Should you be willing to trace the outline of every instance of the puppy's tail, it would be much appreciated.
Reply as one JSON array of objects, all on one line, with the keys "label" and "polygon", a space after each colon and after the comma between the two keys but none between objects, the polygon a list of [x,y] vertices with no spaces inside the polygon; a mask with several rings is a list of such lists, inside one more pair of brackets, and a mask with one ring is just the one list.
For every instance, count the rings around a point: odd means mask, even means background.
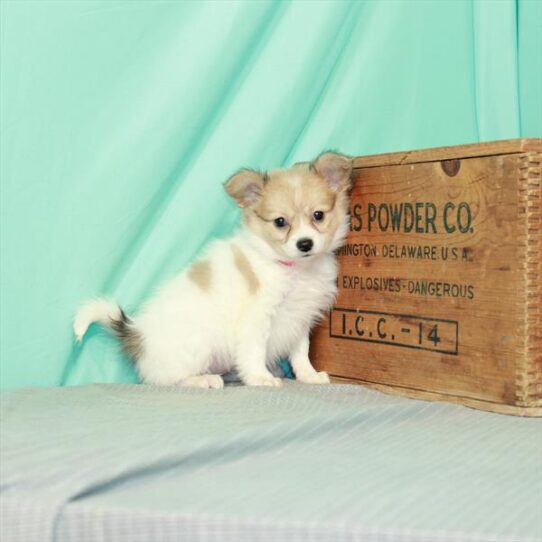
[{"label": "puppy's tail", "polygon": [[141,334],[135,325],[132,319],[128,317],[119,305],[112,301],[102,298],[97,298],[89,301],[82,305],[75,315],[73,326],[74,331],[77,342],[81,342],[89,326],[93,323],[98,323],[112,332],[120,341],[125,352],[135,361],[141,356],[143,348],[143,339]]}]

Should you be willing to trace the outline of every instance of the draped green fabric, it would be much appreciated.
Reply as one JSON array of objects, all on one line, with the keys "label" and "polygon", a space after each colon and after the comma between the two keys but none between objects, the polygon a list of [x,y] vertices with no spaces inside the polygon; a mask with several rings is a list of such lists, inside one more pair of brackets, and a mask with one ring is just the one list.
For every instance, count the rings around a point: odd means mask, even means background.
[{"label": "draped green fabric", "polygon": [[70,322],[79,303],[96,294],[112,296],[130,313],[158,285],[190,261],[210,238],[228,234],[238,222],[238,212],[220,185],[238,167],[273,168],[313,157],[329,147],[354,155],[526,136],[542,136],[542,3],[536,0],[249,1],[19,1],[1,0],[1,385],[5,388],[138,380],[113,339],[100,329],[92,329],[82,346],[74,345]]}]

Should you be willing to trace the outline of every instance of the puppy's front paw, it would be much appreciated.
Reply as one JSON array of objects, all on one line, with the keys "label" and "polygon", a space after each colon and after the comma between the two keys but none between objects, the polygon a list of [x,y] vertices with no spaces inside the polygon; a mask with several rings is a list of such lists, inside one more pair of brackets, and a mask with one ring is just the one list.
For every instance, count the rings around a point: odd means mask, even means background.
[{"label": "puppy's front paw", "polygon": [[301,382],[311,384],[329,384],[330,380],[329,376],[326,372],[322,371],[322,372],[313,371],[311,372],[296,374],[296,379]]},{"label": "puppy's front paw", "polygon": [[249,375],[243,379],[245,384],[249,386],[268,386],[277,387],[282,386],[282,379],[272,376],[271,374],[267,375],[263,375]]}]

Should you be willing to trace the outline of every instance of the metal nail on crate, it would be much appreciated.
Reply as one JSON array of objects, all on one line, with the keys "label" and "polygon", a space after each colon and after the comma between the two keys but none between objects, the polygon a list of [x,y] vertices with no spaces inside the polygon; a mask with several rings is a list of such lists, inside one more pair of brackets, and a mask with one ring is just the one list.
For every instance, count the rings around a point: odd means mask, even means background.
[{"label": "metal nail on crate", "polygon": [[350,233],[345,246],[339,250],[338,298],[328,318],[313,332],[311,358],[318,370],[327,370],[335,379],[353,381],[388,392],[424,399],[449,401],[496,412],[527,416],[542,416],[542,238],[541,139],[519,139],[354,158]]}]

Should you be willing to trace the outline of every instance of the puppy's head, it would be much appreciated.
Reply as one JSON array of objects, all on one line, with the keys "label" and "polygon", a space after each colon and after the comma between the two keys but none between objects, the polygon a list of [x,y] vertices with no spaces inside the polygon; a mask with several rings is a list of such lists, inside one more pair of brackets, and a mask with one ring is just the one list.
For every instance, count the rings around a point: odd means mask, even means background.
[{"label": "puppy's head", "polygon": [[351,159],[343,155],[331,152],[325,152],[312,162],[299,163],[288,169],[281,169],[263,173],[247,169],[242,169],[227,180],[224,186],[227,192],[244,211],[243,219],[246,226],[256,235],[267,242],[280,259],[299,260],[335,250],[343,241],[346,234],[348,222],[348,190],[351,184],[352,166]]}]

